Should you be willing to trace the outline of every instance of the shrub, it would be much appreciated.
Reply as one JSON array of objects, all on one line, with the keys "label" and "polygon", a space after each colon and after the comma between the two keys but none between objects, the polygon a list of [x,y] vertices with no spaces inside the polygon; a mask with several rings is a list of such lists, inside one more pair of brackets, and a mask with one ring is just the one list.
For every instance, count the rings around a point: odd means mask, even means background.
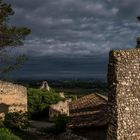
[{"label": "shrub", "polygon": [[0,120],[0,128],[3,128],[4,126],[3,121]]},{"label": "shrub", "polygon": [[20,112],[9,112],[11,113],[7,113],[5,117],[4,123],[7,127],[12,128],[24,129],[25,128],[29,125],[28,121],[27,114]]},{"label": "shrub", "polygon": [[18,136],[14,135],[9,129],[5,128],[0,128],[0,140],[21,140]]},{"label": "shrub", "polygon": [[57,135],[66,131],[66,126],[68,121],[68,117],[65,115],[59,115],[59,116],[55,118],[55,125],[49,128],[47,128],[40,130],[46,133],[56,134]]},{"label": "shrub", "polygon": [[31,118],[34,114],[38,114],[38,116],[48,116],[48,109],[51,104],[54,104],[60,101],[60,100],[64,100],[58,95],[60,94],[58,94],[54,91],[53,90],[49,91],[43,90],[45,89],[41,90],[42,89],[29,88],[28,91],[28,106],[29,116],[31,116]]},{"label": "shrub", "polygon": [[68,121],[68,117],[65,115],[60,115],[55,118],[55,123],[56,131],[58,134],[66,131],[66,126]]}]

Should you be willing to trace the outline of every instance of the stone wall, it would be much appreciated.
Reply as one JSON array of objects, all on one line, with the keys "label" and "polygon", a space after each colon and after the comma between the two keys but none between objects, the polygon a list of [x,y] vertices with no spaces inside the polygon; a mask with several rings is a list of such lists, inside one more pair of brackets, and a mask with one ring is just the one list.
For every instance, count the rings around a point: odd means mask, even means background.
[{"label": "stone wall", "polygon": [[56,104],[50,105],[49,112],[49,116],[50,120],[51,120],[55,119],[53,118],[61,114],[67,114],[65,115],[69,116],[69,100],[65,100],[67,101],[61,101]]},{"label": "stone wall", "polygon": [[109,110],[110,111],[109,116],[109,120],[108,133],[107,140],[140,140],[140,49],[131,49],[127,50],[120,50],[112,51],[110,52],[109,61],[108,74],[109,94],[108,100]]},{"label": "stone wall", "polygon": [[19,111],[26,112],[27,110],[27,89],[25,87],[15,84],[8,82],[0,81],[0,117],[4,118],[5,113],[11,112],[15,112]]}]

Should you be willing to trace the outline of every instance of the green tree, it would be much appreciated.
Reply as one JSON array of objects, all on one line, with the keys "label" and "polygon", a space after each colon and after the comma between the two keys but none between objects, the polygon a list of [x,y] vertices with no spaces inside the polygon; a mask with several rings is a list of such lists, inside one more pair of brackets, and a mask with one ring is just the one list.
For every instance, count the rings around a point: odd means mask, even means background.
[{"label": "green tree", "polygon": [[4,0],[0,0],[0,75],[15,69],[21,65],[25,60],[26,59],[25,55],[13,55],[12,51],[10,50],[12,49],[19,46],[23,45],[23,41],[24,41],[26,36],[29,34],[30,34],[31,30],[25,27],[20,27],[12,26],[8,24],[9,17],[13,15],[14,13],[13,9],[12,9],[11,5],[4,2],[2,1]]}]

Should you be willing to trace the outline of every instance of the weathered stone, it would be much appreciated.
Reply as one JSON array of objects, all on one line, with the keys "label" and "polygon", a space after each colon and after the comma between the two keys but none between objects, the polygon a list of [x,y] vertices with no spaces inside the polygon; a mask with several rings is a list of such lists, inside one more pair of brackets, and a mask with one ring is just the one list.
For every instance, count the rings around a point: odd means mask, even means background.
[{"label": "weathered stone", "polygon": [[59,94],[61,98],[65,98],[64,92],[60,92]]},{"label": "weathered stone", "polygon": [[49,110],[49,119],[52,120],[57,116],[61,114],[65,114],[65,115],[69,116],[69,100],[65,100],[67,101],[61,101],[56,104],[50,105]]},{"label": "weathered stone", "polygon": [[140,85],[140,49],[130,49],[128,50],[121,50],[111,51],[110,54],[108,72],[109,95],[108,99],[110,103],[108,103],[110,110],[109,114],[109,118],[108,133],[107,140],[140,140],[140,136],[139,138],[140,132]]},{"label": "weathered stone", "polygon": [[24,87],[20,85],[15,84],[8,82],[0,81],[0,117],[4,119],[5,113],[12,112],[16,112],[20,111],[24,113],[27,112],[27,89]]}]

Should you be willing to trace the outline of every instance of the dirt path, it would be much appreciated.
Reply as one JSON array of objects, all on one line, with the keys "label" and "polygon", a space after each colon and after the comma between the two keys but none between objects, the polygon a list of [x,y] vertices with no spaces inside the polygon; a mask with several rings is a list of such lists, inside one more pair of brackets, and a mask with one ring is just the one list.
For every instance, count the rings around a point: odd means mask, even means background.
[{"label": "dirt path", "polygon": [[52,123],[44,121],[34,121],[33,120],[29,121],[29,122],[32,127],[38,128],[36,129],[41,128],[49,128],[55,125],[53,124],[55,123]]}]

